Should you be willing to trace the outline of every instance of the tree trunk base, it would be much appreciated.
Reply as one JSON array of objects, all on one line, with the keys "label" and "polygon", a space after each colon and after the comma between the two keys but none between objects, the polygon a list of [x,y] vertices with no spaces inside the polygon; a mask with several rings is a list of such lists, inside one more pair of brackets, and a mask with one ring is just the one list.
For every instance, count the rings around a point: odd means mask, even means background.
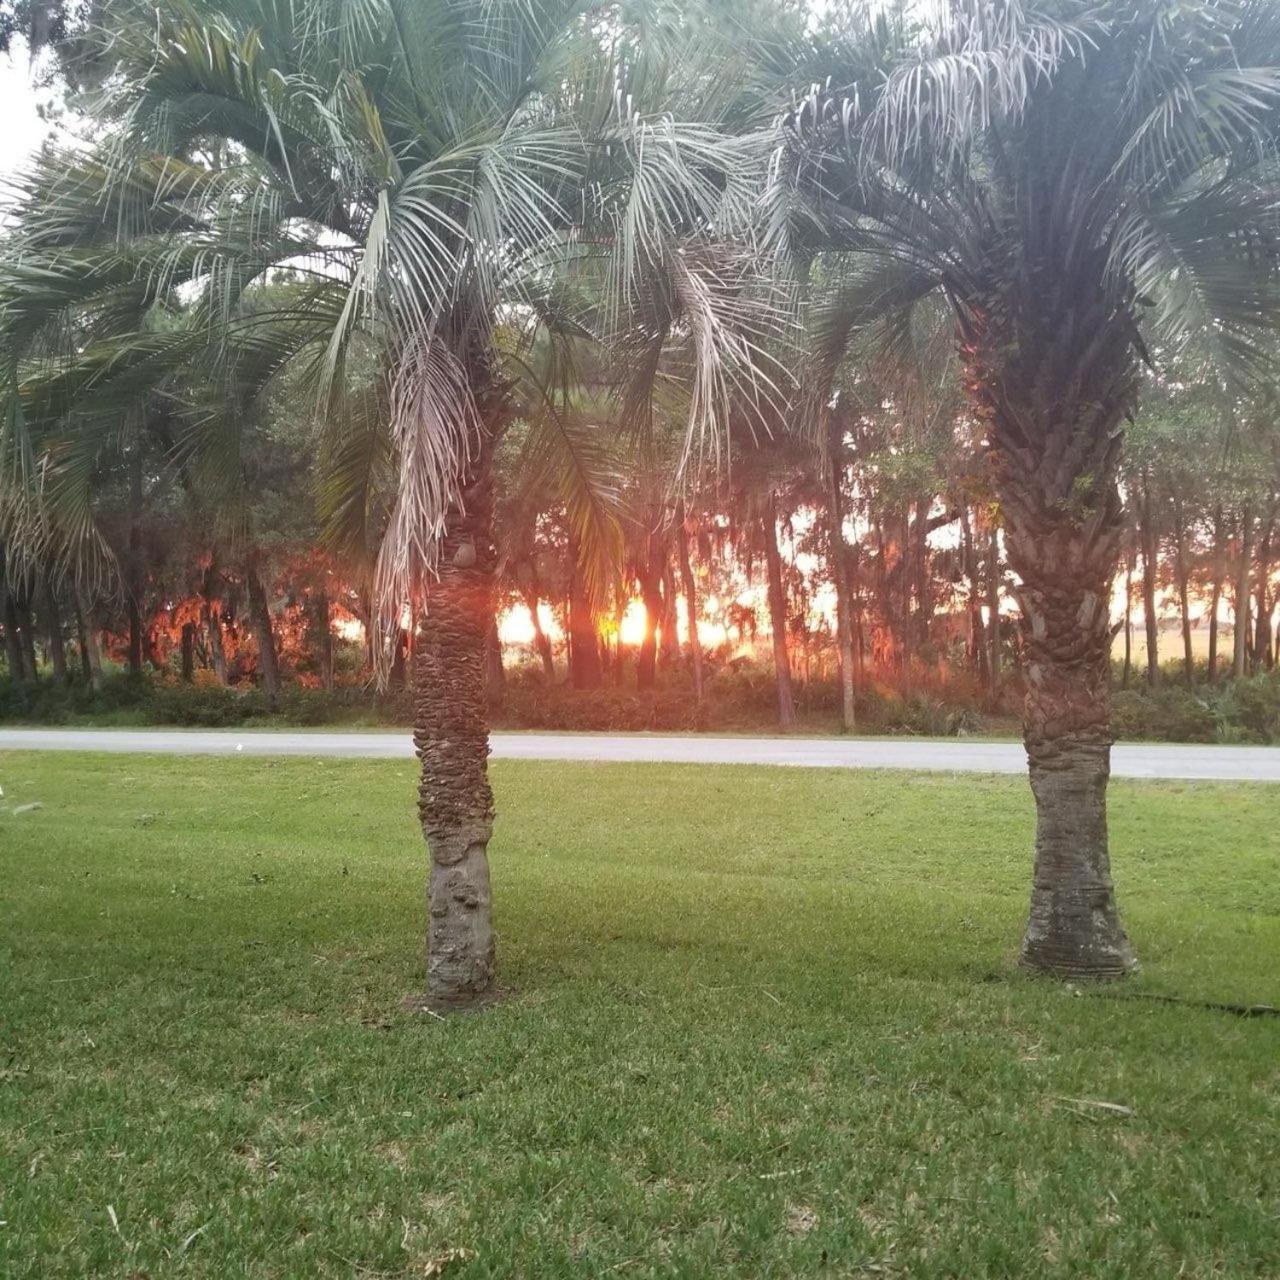
[{"label": "tree trunk base", "polygon": [[479,1012],[504,999],[508,993],[505,989],[492,985],[484,994],[466,999],[435,997],[428,994],[422,994],[406,997],[401,1003],[401,1008],[410,1013],[425,1013],[439,1017]]},{"label": "tree trunk base", "polygon": [[1031,783],[1037,806],[1036,862],[1028,921],[1019,961],[1025,968],[1062,978],[1085,979],[1116,979],[1136,969],[1136,959],[1119,919],[1109,865],[1105,797],[1109,768],[1109,745],[1073,745],[1047,759],[1031,756]]},{"label": "tree trunk base", "polygon": [[1141,968],[1122,929],[1117,939],[1093,948],[1087,957],[1082,958],[1077,950],[1069,947],[1055,946],[1050,942],[1038,941],[1034,943],[1028,938],[1024,938],[1018,966],[1030,972],[1064,980],[1093,981],[1120,981]]}]

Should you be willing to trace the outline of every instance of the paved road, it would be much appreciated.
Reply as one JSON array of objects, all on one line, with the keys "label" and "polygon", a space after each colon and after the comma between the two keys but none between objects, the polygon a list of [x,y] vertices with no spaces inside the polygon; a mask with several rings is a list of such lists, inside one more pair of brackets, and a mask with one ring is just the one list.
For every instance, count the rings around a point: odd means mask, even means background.
[{"label": "paved road", "polygon": [[[842,739],[515,733],[497,733],[492,738],[494,757],[553,760],[760,764],[811,767],[883,768],[989,773],[1022,773],[1027,764],[1020,744],[972,740],[939,741],[902,738]],[[139,753],[286,755],[375,758],[411,757],[413,744],[405,733],[148,730],[0,729],[0,749],[79,750]],[[1149,744],[1121,744],[1113,750],[1113,774],[1118,777],[1280,782],[1280,748]]]}]

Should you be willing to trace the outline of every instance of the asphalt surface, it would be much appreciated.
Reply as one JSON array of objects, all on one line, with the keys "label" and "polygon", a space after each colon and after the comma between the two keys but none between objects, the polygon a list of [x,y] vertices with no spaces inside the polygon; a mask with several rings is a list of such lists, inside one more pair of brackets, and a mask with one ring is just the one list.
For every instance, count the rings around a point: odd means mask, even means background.
[{"label": "asphalt surface", "polygon": [[[499,759],[778,765],[803,767],[878,768],[983,773],[1022,773],[1026,767],[1025,751],[1019,743],[964,739],[943,741],[905,738],[801,738],[516,733],[492,734],[492,755]],[[0,728],[0,750],[56,750],[175,754],[230,754],[362,758],[408,758],[414,753],[410,736],[403,732],[34,729]],[[1131,778],[1280,782],[1280,748],[1176,744],[1118,744],[1112,754],[1112,776]]]}]

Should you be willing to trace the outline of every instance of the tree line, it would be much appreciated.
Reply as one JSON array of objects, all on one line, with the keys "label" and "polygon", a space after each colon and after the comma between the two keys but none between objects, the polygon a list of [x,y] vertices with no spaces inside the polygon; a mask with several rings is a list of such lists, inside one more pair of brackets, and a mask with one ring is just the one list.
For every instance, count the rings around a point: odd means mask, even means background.
[{"label": "tree line", "polygon": [[[120,599],[130,667],[149,661],[156,601],[176,601],[183,670],[247,640],[264,687],[279,685],[282,603],[297,633],[328,645],[334,602],[362,620],[379,677],[410,666],[423,826],[432,859],[427,994],[441,1008],[482,1001],[493,987],[487,720],[502,599],[562,600],[571,682],[589,689],[616,658],[601,625],[634,588],[646,607],[634,678],[645,687],[678,644],[677,602],[698,619],[700,576],[760,566],[782,724],[790,723],[792,659],[809,626],[804,563],[822,563],[845,725],[855,724],[858,682],[890,670],[905,688],[946,649],[992,691],[1015,663],[1038,827],[1023,963],[1060,976],[1119,976],[1135,963],[1112,893],[1106,827],[1115,577],[1139,578],[1149,630],[1170,573],[1187,632],[1193,595],[1234,605],[1233,672],[1274,662],[1275,448],[1269,409],[1275,355],[1280,17],[1270,3],[971,0],[813,14],[785,3],[582,6],[563,0],[307,0],[285,8],[252,0],[96,9],[74,42],[93,128],[83,146],[46,152],[18,184],[0,261],[1,509],[9,670],[29,672],[33,611],[45,610],[52,662],[67,609],[91,679],[103,612]],[[706,675],[694,625],[687,659],[699,693]]]}]

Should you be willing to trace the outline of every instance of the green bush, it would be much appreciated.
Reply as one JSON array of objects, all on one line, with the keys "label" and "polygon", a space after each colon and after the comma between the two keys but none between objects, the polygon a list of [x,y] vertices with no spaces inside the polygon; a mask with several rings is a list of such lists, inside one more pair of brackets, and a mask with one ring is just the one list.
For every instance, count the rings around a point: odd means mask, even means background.
[{"label": "green bush", "polygon": [[1238,740],[1267,744],[1280,740],[1280,671],[1272,671],[1232,682],[1224,687],[1216,707],[1220,738],[1227,736],[1225,730],[1239,729]]},{"label": "green bush", "polygon": [[1151,690],[1127,690],[1116,693],[1113,698],[1112,717],[1113,730],[1118,738],[1145,739],[1178,742],[1213,742],[1217,736],[1218,719],[1207,697],[1182,685],[1171,684]]}]

